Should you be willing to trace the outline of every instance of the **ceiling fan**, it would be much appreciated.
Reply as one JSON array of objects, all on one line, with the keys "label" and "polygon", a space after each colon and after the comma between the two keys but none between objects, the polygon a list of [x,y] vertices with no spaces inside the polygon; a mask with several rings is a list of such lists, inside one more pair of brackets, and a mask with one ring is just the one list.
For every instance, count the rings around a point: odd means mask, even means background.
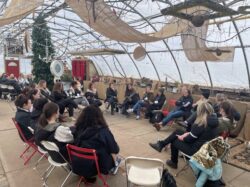
[{"label": "ceiling fan", "polygon": [[231,53],[232,51],[231,50],[221,49],[220,50],[217,46],[217,48],[211,49],[213,48],[204,50],[208,52],[213,52],[218,56],[220,56],[224,53]]}]

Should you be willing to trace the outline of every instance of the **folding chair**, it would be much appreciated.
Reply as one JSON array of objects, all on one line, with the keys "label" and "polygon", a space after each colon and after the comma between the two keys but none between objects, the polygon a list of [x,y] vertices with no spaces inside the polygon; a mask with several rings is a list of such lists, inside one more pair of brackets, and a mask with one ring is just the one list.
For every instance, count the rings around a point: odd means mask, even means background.
[{"label": "folding chair", "polygon": [[[97,173],[98,178],[102,181],[104,187],[109,187],[109,186],[105,178],[101,173],[99,166],[98,159],[98,157],[96,153],[96,150],[92,149],[82,148],[72,145],[68,144],[67,147],[68,152],[70,160],[72,166],[72,170],[70,174],[72,174],[74,172],[74,168],[72,163],[73,161],[73,157],[76,157],[83,160],[90,160],[95,162]],[[78,186],[79,187],[81,186],[79,185],[83,182],[81,181],[85,182],[85,180],[83,176],[82,175],[79,181]]]},{"label": "folding chair", "polygon": [[[54,169],[60,167],[67,171],[68,173],[68,174],[61,185],[61,187],[63,187],[69,177],[71,173],[71,171],[67,168],[70,167],[69,163],[67,161],[59,151],[59,149],[57,145],[55,143],[47,141],[42,141],[41,143],[44,147],[47,151],[48,150],[49,155],[48,160],[50,164],[50,165],[46,170],[42,176],[43,182],[43,186],[47,186],[47,182],[48,178],[51,174]],[[66,162],[61,163],[57,162],[52,156],[51,158],[50,152],[54,152],[61,156],[61,158]]]},{"label": "folding chair", "polygon": [[161,186],[161,181],[162,175],[164,168],[164,162],[158,159],[154,159],[138,157],[129,157],[125,159],[125,163],[127,180],[127,186],[129,187],[130,183],[141,186]]},{"label": "folding chair", "polygon": [[183,157],[185,164],[175,175],[175,177],[178,177],[180,173],[181,173],[188,169],[189,165],[189,164],[188,160],[192,157],[182,152],[180,152],[180,156]]},{"label": "folding chair", "polygon": [[[24,150],[20,156],[20,158],[23,158],[24,160],[24,165],[26,165],[37,152],[42,155],[44,154],[40,152],[37,147],[34,143],[34,139],[32,138],[28,140],[27,140],[22,131],[22,130],[19,125],[13,117],[12,120],[16,127],[21,137],[23,142],[27,145],[26,149]],[[24,158],[24,154],[31,148],[33,149],[33,152],[26,158]]]}]

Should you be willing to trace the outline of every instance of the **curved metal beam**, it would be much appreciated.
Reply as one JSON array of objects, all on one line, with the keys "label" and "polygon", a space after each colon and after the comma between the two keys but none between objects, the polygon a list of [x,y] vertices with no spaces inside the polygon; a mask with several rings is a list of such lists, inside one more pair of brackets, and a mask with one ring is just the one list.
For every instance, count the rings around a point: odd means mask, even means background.
[{"label": "curved metal beam", "polygon": [[[69,20],[67,18],[63,18],[60,16],[56,15],[55,17],[63,19],[65,19],[77,25],[85,30],[85,32],[89,33],[91,35],[97,40],[101,43],[102,43],[103,46],[107,47],[105,43],[101,40],[100,41],[99,37],[95,36],[91,31],[89,31],[81,25],[77,23],[72,20]],[[122,70],[126,79],[127,76],[122,66],[121,65],[121,64],[115,55],[114,57],[118,63]],[[110,66],[107,64],[109,67],[111,71],[112,71]],[[114,73],[113,76],[114,78]]]},{"label": "curved metal beam", "polygon": [[213,83],[212,79],[209,68],[208,67],[207,61],[204,61],[204,63],[206,67],[209,78],[211,86],[212,90],[213,88]]},{"label": "curved metal beam", "polygon": [[[170,49],[170,48],[165,40],[162,40],[162,41],[165,45],[170,53],[170,54],[174,61],[179,75],[182,85],[183,83],[183,79],[181,74],[180,69],[174,56],[171,50]],[[149,24],[154,31],[158,31],[157,30],[144,16],[133,7],[126,3],[126,2],[123,1],[121,2],[130,8],[137,13],[140,17],[141,15],[141,18]],[[157,73],[158,75],[158,72]]]},{"label": "curved metal beam", "polygon": [[[237,33],[239,39],[243,54],[245,62],[247,73],[248,79],[248,83],[250,89],[250,74],[249,70],[248,61],[245,48],[243,42],[242,38],[239,32],[239,30],[235,21],[231,15],[230,17],[232,22]],[[223,5],[227,6],[225,5],[227,5],[223,0]]]},{"label": "curved metal beam", "polygon": [[140,78],[142,78],[142,76],[137,65],[136,64],[134,60],[128,52],[126,48],[119,42],[118,43],[123,49],[129,57],[134,65],[138,73]]}]

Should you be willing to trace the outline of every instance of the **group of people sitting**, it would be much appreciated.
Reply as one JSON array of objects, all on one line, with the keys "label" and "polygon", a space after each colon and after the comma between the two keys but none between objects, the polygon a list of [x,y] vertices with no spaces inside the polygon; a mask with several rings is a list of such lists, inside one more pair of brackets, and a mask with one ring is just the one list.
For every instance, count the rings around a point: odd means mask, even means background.
[{"label": "group of people sitting", "polygon": [[[58,82],[54,84],[52,92],[49,91],[45,81],[41,80],[36,88],[32,89],[24,89],[15,101],[17,110],[15,118],[27,139],[34,139],[36,144],[42,148],[44,148],[41,143],[43,140],[54,142],[59,148],[60,152],[67,161],[69,159],[66,147],[67,144],[72,144],[80,147],[96,149],[98,154],[100,169],[103,174],[116,173],[121,160],[118,155],[119,151],[119,147],[107,125],[102,112],[99,107],[102,103],[99,98],[94,83],[90,83],[88,89],[85,94],[86,98],[85,100],[80,97],[70,97],[67,95],[82,96],[81,85],[77,81],[72,82],[69,92],[65,93],[62,83]],[[154,149],[160,152],[169,145],[171,150],[171,159],[165,163],[170,167],[176,169],[178,166],[178,156],[179,150],[186,155],[193,156],[205,143],[219,136],[227,134],[235,127],[236,122],[240,120],[240,115],[231,102],[227,100],[224,94],[217,94],[215,105],[209,101],[210,91],[202,91],[201,98],[194,104],[190,90],[183,86],[182,91],[182,96],[175,102],[175,108],[171,111],[160,121],[152,125],[158,131],[174,119],[182,117],[184,121],[178,122],[185,130],[176,130],[169,136],[166,139],[148,144]],[[145,113],[145,118],[152,118],[155,110],[161,110],[166,100],[164,89],[160,88],[155,96],[153,93],[150,85],[145,88],[145,92],[141,100],[131,84],[127,84],[124,101],[119,107],[117,96],[118,93],[113,82],[108,85],[106,92],[105,106],[107,110],[111,106],[111,114],[120,109],[123,114],[136,113],[136,119],[140,119],[142,109]],[[76,162],[76,174],[86,177],[87,180],[94,182],[95,180],[96,171],[90,163]],[[89,106],[83,109],[76,121],[72,126],[66,126],[60,123],[64,122],[60,117],[68,107],[69,117],[73,117],[73,111],[81,104],[88,102]],[[65,161],[58,155],[53,155],[58,162]],[[33,134],[28,127],[35,129]]]},{"label": "group of people sitting", "polygon": [[[75,101],[69,97],[67,97],[63,90],[62,83],[56,82],[51,93],[47,87],[46,82],[47,81],[41,80],[36,88],[33,89],[29,88],[24,89],[21,94],[16,97],[15,104],[17,108],[15,119],[19,125],[26,139],[29,140],[34,141],[40,148],[45,149],[41,142],[44,141],[54,142],[58,147],[61,155],[54,152],[49,151],[50,156],[57,162],[61,163],[66,161],[63,159],[69,160],[69,156],[65,145],[70,144],[85,148],[96,149],[98,154],[99,164],[100,169],[103,174],[116,173],[120,164],[121,160],[118,156],[119,151],[119,147],[107,125],[102,112],[97,104],[91,104],[82,109],[78,117],[74,123],[70,125],[65,125],[59,119],[63,112],[65,107],[69,107],[69,110],[78,107]],[[77,174],[86,178],[87,182],[95,182],[96,178],[95,177],[97,173],[95,166],[92,161],[84,163],[81,161],[76,159],[72,164],[74,164],[74,172]],[[72,83],[69,93],[75,95],[81,94],[75,82]],[[48,99],[48,96],[50,96],[53,99]],[[72,115],[71,110],[68,115]],[[78,100],[79,105],[82,101]],[[78,97],[74,99],[80,99]]]}]

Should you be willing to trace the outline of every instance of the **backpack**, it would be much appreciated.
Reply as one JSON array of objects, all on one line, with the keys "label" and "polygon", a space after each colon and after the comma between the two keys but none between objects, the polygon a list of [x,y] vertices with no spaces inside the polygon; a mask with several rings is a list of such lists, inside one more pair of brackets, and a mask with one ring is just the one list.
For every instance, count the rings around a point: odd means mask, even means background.
[{"label": "backpack", "polygon": [[177,187],[176,181],[175,180],[172,174],[169,173],[167,169],[164,169],[162,177],[162,187]]},{"label": "backpack", "polygon": [[162,112],[156,112],[156,114],[155,112],[149,120],[150,124],[151,122],[152,124],[161,122],[164,116],[163,116]]}]

